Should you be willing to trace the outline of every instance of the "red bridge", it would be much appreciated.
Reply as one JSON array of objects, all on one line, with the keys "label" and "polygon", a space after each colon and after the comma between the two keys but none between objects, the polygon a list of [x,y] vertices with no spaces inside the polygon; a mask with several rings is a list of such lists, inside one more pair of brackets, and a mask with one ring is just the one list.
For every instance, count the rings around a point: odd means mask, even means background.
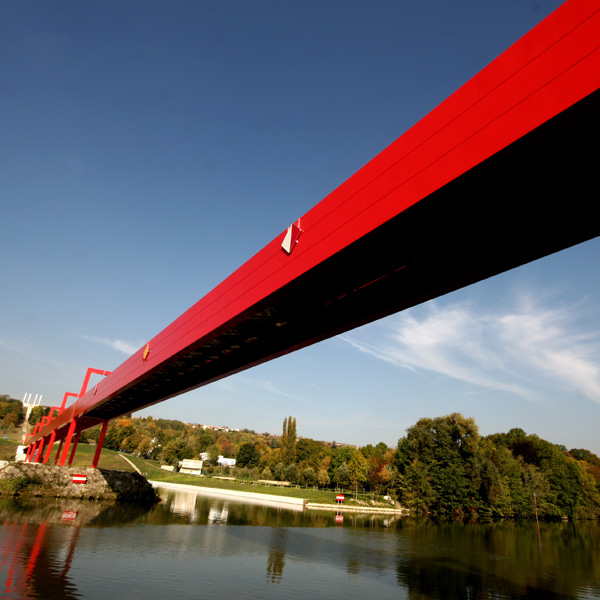
[{"label": "red bridge", "polygon": [[48,462],[54,441],[62,441],[55,460],[65,465],[72,444],[71,459],[81,430],[103,423],[94,466],[98,460],[108,420],[166,399],[533,260],[597,236],[600,231],[595,205],[598,201],[598,145],[600,127],[600,6],[596,0],[569,0],[280,235],[110,374],[91,390],[86,391],[91,369],[73,405],[54,408],[28,439],[28,460]]}]

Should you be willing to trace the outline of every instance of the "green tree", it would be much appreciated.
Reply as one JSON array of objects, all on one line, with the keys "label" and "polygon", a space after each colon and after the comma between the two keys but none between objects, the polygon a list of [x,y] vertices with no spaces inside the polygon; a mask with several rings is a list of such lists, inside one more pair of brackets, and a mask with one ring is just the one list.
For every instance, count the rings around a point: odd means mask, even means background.
[{"label": "green tree", "polygon": [[342,490],[350,483],[350,474],[347,463],[343,462],[339,466],[336,470],[334,476],[334,481],[338,487]]},{"label": "green tree", "polygon": [[330,484],[330,478],[328,473],[326,469],[322,468],[318,470],[317,476],[319,485],[322,486],[323,489]]},{"label": "green tree", "polygon": [[317,470],[325,457],[331,455],[331,449],[326,443],[307,438],[298,439],[296,446],[296,461],[300,464],[304,465],[304,467],[309,466]]},{"label": "green tree", "polygon": [[296,462],[297,433],[296,428],[296,418],[289,417],[288,422],[288,450],[287,454],[289,462]]},{"label": "green tree", "polygon": [[314,486],[317,481],[317,475],[315,471],[312,467],[306,467],[302,472],[302,480],[307,489],[309,486]]},{"label": "green tree", "polygon": [[48,415],[50,411],[50,407],[39,406],[35,406],[32,410],[28,421],[30,425],[35,425],[41,421],[43,417]]},{"label": "green tree", "polygon": [[213,434],[208,431],[200,429],[197,432],[195,436],[196,438],[195,442],[194,447],[198,455],[206,451],[208,447],[212,445],[216,442],[216,438]]},{"label": "green tree", "polygon": [[170,441],[164,448],[162,454],[162,460],[166,463],[173,466],[178,466],[180,461],[192,458],[194,455],[193,450],[186,442],[183,438]]},{"label": "green tree", "polygon": [[287,418],[284,418],[283,425],[283,429],[281,439],[281,456],[285,465],[290,461],[287,460],[288,442],[287,440],[288,436],[288,423]]},{"label": "green tree", "polygon": [[284,471],[286,480],[293,484],[297,484],[299,480],[299,473],[297,465],[295,463],[291,463],[285,467]]},{"label": "green tree", "polygon": [[432,506],[436,498],[435,492],[430,482],[431,478],[427,465],[415,457],[410,463],[404,466],[403,472],[399,479],[399,495],[402,505],[417,513],[424,514],[430,512]]},{"label": "green tree", "polygon": [[415,505],[419,492],[425,493],[426,500],[418,500],[420,510],[429,509],[440,515],[465,515],[473,509],[471,479],[475,474],[473,470],[478,464],[476,458],[480,451],[479,446],[480,438],[475,421],[471,418],[465,418],[457,412],[443,417],[420,419],[416,424],[408,429],[406,437],[399,440],[396,458],[396,466],[402,478],[399,490],[399,500],[406,505]]},{"label": "green tree", "polygon": [[273,472],[274,478],[279,481],[283,481],[285,478],[285,466],[283,462],[278,462],[275,466]]},{"label": "green tree", "polygon": [[217,444],[212,444],[207,450],[208,458],[207,460],[208,464],[213,466],[217,465],[218,459],[220,455],[220,449]]},{"label": "green tree", "polygon": [[357,497],[359,485],[367,480],[368,468],[368,463],[362,454],[356,449],[348,465],[348,470],[350,482],[354,487],[355,497]]},{"label": "green tree", "polygon": [[281,451],[282,460],[286,464],[296,463],[296,446],[297,442],[296,423],[296,419],[291,416],[283,421],[283,431],[281,441],[282,446]]},{"label": "green tree", "polygon": [[0,428],[3,430],[11,429],[17,427],[23,420],[23,408],[21,402],[3,394],[0,398]]},{"label": "green tree", "polygon": [[331,461],[330,466],[334,473],[339,467],[343,463],[348,464],[352,458],[355,452],[355,448],[348,446],[339,446],[332,448]]},{"label": "green tree", "polygon": [[258,466],[260,459],[260,454],[258,450],[254,444],[248,442],[241,445],[237,455],[236,466],[254,468],[252,467]]}]

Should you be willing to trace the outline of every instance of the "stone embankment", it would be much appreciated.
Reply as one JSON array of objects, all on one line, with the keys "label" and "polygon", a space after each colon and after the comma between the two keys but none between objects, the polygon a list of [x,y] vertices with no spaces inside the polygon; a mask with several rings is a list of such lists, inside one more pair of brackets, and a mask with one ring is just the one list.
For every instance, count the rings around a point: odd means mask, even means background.
[{"label": "stone embankment", "polygon": [[275,504],[286,505],[291,508],[335,511],[338,512],[342,511],[358,513],[380,514],[385,515],[393,514],[398,515],[406,515],[410,512],[405,508],[390,506],[352,505],[328,504],[313,503],[305,499],[244,491],[237,491],[219,488],[213,488],[184,484],[169,483],[151,480],[150,482],[155,488],[172,489],[199,494],[230,497],[239,500],[246,500],[257,501],[266,504]]},{"label": "stone embankment", "polygon": [[388,507],[364,505],[323,504],[317,503],[307,502],[306,507],[307,509],[318,510],[334,510],[337,512],[344,512],[363,513],[389,515],[390,514],[405,516],[409,514],[409,510],[401,507]]},{"label": "stone embankment", "polygon": [[[0,469],[0,495],[57,498],[73,498],[114,502],[130,502],[147,505],[156,502],[158,498],[152,487],[144,477],[136,473],[114,470],[73,467],[65,467],[28,463],[11,463]],[[73,475],[86,475],[86,483],[73,483]]]}]

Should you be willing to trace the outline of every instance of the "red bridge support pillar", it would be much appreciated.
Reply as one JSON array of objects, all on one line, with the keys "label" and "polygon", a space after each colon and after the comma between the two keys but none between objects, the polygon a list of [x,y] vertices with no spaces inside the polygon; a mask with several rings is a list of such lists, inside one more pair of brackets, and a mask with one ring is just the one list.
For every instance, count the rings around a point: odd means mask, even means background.
[{"label": "red bridge support pillar", "polygon": [[101,452],[103,445],[106,432],[109,420],[103,422],[100,434],[98,440],[95,454],[93,459],[92,468],[97,468]]},{"label": "red bridge support pillar", "polygon": [[77,432],[73,441],[71,453],[69,459],[67,466],[71,466],[72,463],[74,458],[81,432]]},{"label": "red bridge support pillar", "polygon": [[31,462],[31,457],[34,452],[34,451],[36,444],[34,443],[29,445],[27,451],[26,455],[25,462]]},{"label": "red bridge support pillar", "polygon": [[42,462],[43,451],[44,451],[47,440],[46,437],[42,437],[40,440],[38,448],[34,459],[33,462],[40,463]]},{"label": "red bridge support pillar", "polygon": [[64,438],[60,440],[59,446],[57,452],[55,456],[54,464],[56,465],[59,459],[64,442]]},{"label": "red bridge support pillar", "polygon": [[53,430],[50,436],[49,442],[48,443],[48,447],[43,459],[43,464],[47,464],[47,463],[52,452],[52,450],[56,435],[56,430]]},{"label": "red bridge support pillar", "polygon": [[67,460],[67,457],[75,431],[77,423],[77,419],[74,417],[70,424],[68,432],[63,444],[62,452],[59,463],[60,466],[64,466]]}]

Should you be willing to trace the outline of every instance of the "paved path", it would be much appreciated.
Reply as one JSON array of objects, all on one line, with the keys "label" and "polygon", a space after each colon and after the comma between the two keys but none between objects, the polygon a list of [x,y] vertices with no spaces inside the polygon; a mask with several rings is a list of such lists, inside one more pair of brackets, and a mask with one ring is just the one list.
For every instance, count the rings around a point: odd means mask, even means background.
[{"label": "paved path", "polygon": [[132,462],[125,456],[124,455],[119,453],[118,456],[119,456],[130,464],[135,470],[138,474],[141,474],[141,472],[136,465]]}]

